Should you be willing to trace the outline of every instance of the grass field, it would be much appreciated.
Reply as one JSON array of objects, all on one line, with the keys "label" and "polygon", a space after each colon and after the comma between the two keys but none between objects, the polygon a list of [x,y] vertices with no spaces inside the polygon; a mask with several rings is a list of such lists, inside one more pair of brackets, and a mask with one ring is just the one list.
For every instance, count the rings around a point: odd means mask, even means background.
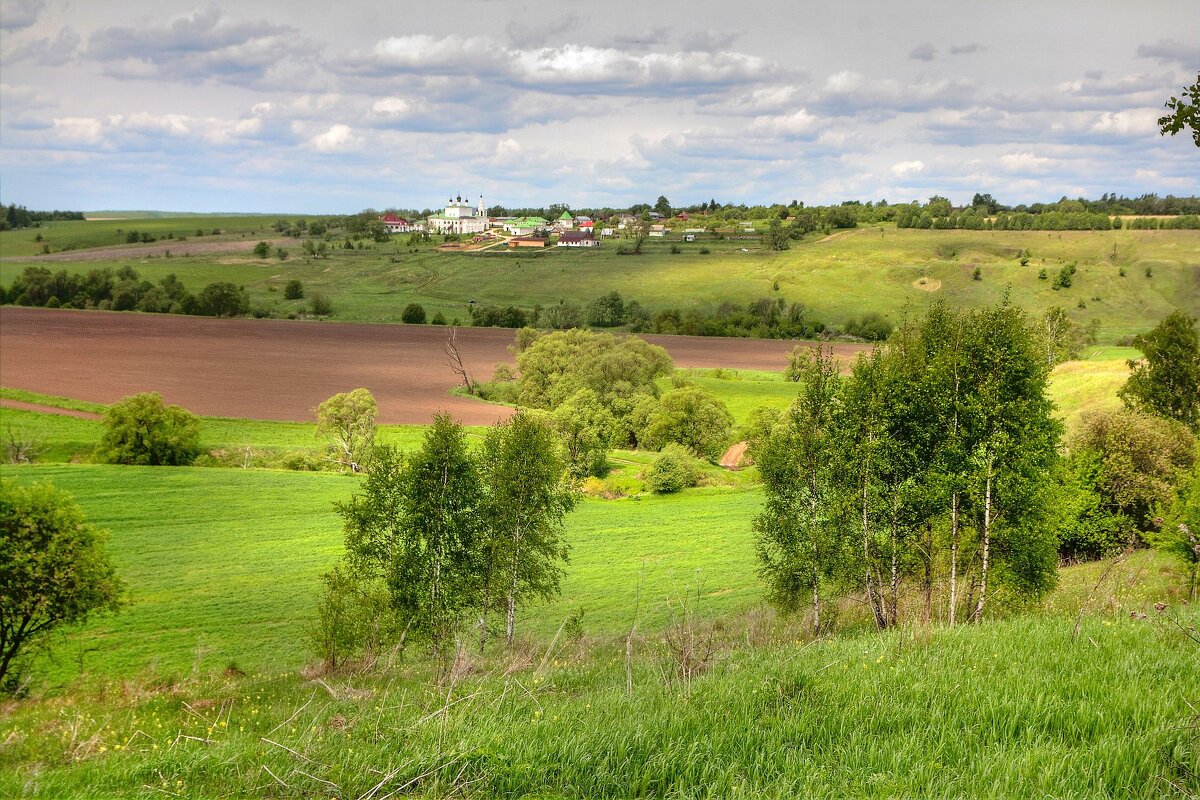
[{"label": "grass field", "polygon": [[[130,583],[132,606],[120,615],[95,622],[60,649],[51,673],[57,682],[78,674],[80,652],[88,672],[111,677],[142,672],[184,674],[195,665],[210,671],[234,661],[245,668],[300,665],[306,657],[303,629],[319,589],[317,576],[332,565],[342,547],[341,523],[332,503],[347,500],[358,486],[354,478],[328,474],[196,468],[159,469],[97,465],[6,467],[2,474],[24,481],[49,480],[73,494],[91,520],[113,532],[110,547],[119,572]],[[699,587],[710,614],[740,609],[758,599],[749,524],[762,501],[759,492],[715,488],[694,490],[679,495],[612,501],[586,500],[568,520],[567,537],[572,546],[572,564],[559,599],[524,615],[523,625],[533,636],[549,636],[569,616],[583,609],[586,630],[607,635],[628,627],[641,586],[643,625],[659,628],[667,615],[666,601],[679,601]]]},{"label": "grass field", "polygon": [[[336,250],[328,260],[301,259],[299,241],[287,261],[239,255],[183,257],[166,258],[53,264],[48,267],[76,272],[131,263],[150,281],[174,272],[194,292],[212,281],[227,280],[246,286],[254,304],[283,313],[302,307],[302,301],[282,301],[283,284],[294,277],[331,298],[336,320],[396,322],[407,302],[422,302],[430,316],[440,311],[449,319],[468,320],[469,302],[548,306],[567,300],[584,304],[614,288],[651,311],[667,308],[714,310],[725,300],[740,305],[768,296],[806,304],[816,318],[838,325],[869,311],[898,319],[906,307],[917,313],[938,298],[957,308],[995,304],[1005,296],[1035,314],[1058,304],[1082,324],[1098,319],[1101,341],[1111,344],[1149,328],[1172,310],[1200,308],[1200,231],[1008,232],[930,231],[871,227],[795,243],[787,252],[768,252],[757,239],[686,243],[678,256],[668,250],[679,242],[649,240],[640,256],[617,256],[615,241],[587,252],[554,248],[541,253],[440,253],[428,244],[414,250],[398,241],[351,252]],[[1064,265],[1077,265],[1071,288],[1053,291],[1053,279]],[[25,264],[0,263],[0,283],[9,284]],[[1023,249],[1032,253],[1029,265],[1022,267],[1015,256]],[[267,228],[274,219],[254,219]],[[14,255],[29,243],[12,246]],[[977,266],[982,279],[972,279]]]},{"label": "grass field", "polygon": [[[1157,798],[1196,791],[1200,736],[1192,720],[1200,672],[1196,646],[1157,616],[1132,617],[1121,612],[1084,616],[1076,636],[1073,616],[1032,616],[952,629],[906,628],[890,632],[810,641],[740,628],[715,631],[711,659],[693,677],[680,678],[678,659],[660,637],[636,637],[630,643],[563,640],[488,660],[467,655],[452,679],[438,683],[421,663],[312,681],[287,670],[184,677],[167,682],[122,681],[52,699],[8,705],[0,718],[0,793],[14,797],[365,797],[710,797],[1106,797]],[[1183,622],[1195,621],[1195,611],[1185,608]]]}]

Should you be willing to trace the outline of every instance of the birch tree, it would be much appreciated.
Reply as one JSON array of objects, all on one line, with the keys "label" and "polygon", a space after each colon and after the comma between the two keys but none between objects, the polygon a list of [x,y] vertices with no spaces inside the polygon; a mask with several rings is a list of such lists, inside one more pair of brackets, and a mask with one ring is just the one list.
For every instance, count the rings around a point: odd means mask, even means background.
[{"label": "birch tree", "polygon": [[379,447],[376,463],[364,482],[362,492],[338,508],[345,522],[347,556],[363,575],[378,575],[386,583],[393,607],[410,631],[428,636],[436,656],[440,656],[457,633],[464,618],[478,606],[481,586],[479,562],[480,514],[482,487],[476,466],[468,451],[462,427],[445,414],[436,415],[420,450],[405,460],[393,448]]},{"label": "birch tree", "polygon": [[766,496],[766,507],[754,521],[760,572],[766,583],[768,600],[783,611],[795,611],[811,603],[814,632],[822,631],[822,591],[845,570],[842,530],[833,517],[836,488],[833,473],[835,443],[834,424],[840,381],[831,349],[813,349],[800,369],[801,394],[765,443],[759,460]]},{"label": "birch tree", "polygon": [[481,452],[481,473],[487,496],[482,508],[485,528],[482,547],[481,649],[486,642],[486,616],[492,605],[499,605],[504,614],[506,645],[513,646],[518,606],[532,599],[547,599],[557,594],[569,550],[562,536],[564,519],[578,501],[556,433],[548,423],[524,410],[489,430]]}]

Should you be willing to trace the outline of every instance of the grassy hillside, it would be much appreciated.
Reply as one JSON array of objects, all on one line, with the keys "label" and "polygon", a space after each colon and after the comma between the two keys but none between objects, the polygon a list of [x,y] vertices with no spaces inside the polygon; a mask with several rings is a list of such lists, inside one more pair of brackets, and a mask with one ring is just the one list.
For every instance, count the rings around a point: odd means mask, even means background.
[{"label": "grassy hillside", "polygon": [[[541,252],[442,253],[427,245],[413,250],[401,240],[350,252],[336,249],[328,260],[304,260],[298,240],[286,262],[241,255],[180,257],[187,247],[174,248],[176,258],[150,258],[132,262],[145,278],[156,280],[173,271],[194,291],[218,279],[245,285],[255,304],[283,313],[303,307],[303,301],[282,301],[283,284],[294,277],[331,298],[337,320],[398,321],[407,302],[421,302],[429,312],[467,321],[469,302],[549,306],[565,300],[584,304],[614,288],[651,311],[667,308],[714,310],[725,300],[740,305],[768,296],[806,304],[816,318],[837,325],[869,311],[896,319],[910,306],[916,313],[938,298],[958,308],[994,304],[1006,296],[1035,315],[1054,305],[1064,306],[1078,322],[1099,321],[1101,340],[1110,343],[1148,329],[1175,308],[1200,308],[1200,231],[1006,232],[936,231],[871,227],[795,242],[787,252],[768,252],[757,239],[683,242],[649,240],[640,256],[619,256],[616,241],[592,251],[553,249]],[[1074,263],[1076,268],[1071,287],[1056,291],[1051,286],[1061,267]],[[48,267],[77,272],[128,261],[56,263]],[[13,261],[0,266],[0,281],[8,285],[25,265]],[[1021,266],[1016,255],[1023,250],[1031,253],[1028,265]],[[178,221],[184,231],[195,222]]]},{"label": "grassy hillside", "polygon": [[[565,639],[485,660],[466,652],[451,676],[436,682],[427,664],[405,662],[366,673],[307,680],[291,671],[182,677],[168,683],[114,682],[93,691],[7,705],[0,716],[0,793],[12,797],[369,797],[394,796],[764,798],[821,797],[1164,797],[1198,790],[1200,740],[1192,719],[1200,671],[1197,647],[1151,611],[1148,618],[1119,614],[1083,617],[1076,636],[1073,616],[1036,616],[952,629],[906,628],[892,632],[809,641],[781,626],[747,625],[748,618],[728,620],[723,628],[700,623],[675,629],[702,642],[704,662],[684,656],[659,636],[604,642]],[[1183,623],[1195,621],[1195,611],[1184,609]]]}]

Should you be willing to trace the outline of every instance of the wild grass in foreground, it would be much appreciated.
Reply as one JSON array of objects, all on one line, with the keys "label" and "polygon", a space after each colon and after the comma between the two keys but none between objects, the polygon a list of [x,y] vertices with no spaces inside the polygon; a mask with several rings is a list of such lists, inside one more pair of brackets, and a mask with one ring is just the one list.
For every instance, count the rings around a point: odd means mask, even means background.
[{"label": "wild grass in foreground", "polygon": [[684,680],[678,655],[658,638],[637,638],[626,662],[624,641],[566,641],[489,660],[465,657],[438,683],[424,662],[404,663],[363,674],[306,678],[293,674],[239,674],[148,686],[120,682],[58,698],[8,704],[0,721],[0,795],[16,797],[470,797],[1163,797],[1200,790],[1197,730],[1189,726],[1200,685],[1198,648],[1152,614],[1149,618],[1086,618],[1076,636],[1069,617],[1027,617],[956,629],[919,628],[802,643],[788,625],[775,624],[771,642],[751,641],[747,618],[729,620],[706,670]]}]

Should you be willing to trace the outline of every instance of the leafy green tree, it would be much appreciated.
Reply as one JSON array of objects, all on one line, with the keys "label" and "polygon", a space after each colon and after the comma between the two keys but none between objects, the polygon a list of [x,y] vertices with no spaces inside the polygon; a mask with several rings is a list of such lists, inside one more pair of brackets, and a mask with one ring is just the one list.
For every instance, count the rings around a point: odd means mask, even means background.
[{"label": "leafy green tree", "polygon": [[619,339],[609,334],[573,329],[545,335],[517,355],[520,377],[518,383],[517,402],[525,406],[548,409],[556,408],[581,389],[590,389],[615,418],[623,418],[628,412],[628,400],[644,394],[659,395],[655,380],[672,372],[674,365],[664,349],[633,336]]},{"label": "leafy green tree", "polygon": [[139,465],[160,465],[173,466],[190,464],[199,453],[199,418],[179,406],[165,404],[159,394],[151,392],[129,396],[106,408],[102,422],[104,432],[96,451],[97,460],[105,463]]},{"label": "leafy green tree", "polygon": [[1118,393],[1128,408],[1144,411],[1178,421],[1195,431],[1200,430],[1200,335],[1197,331],[1197,319],[1181,311],[1175,311],[1162,320],[1152,331],[1134,338],[1134,345],[1142,351],[1144,359],[1128,361],[1132,373]]},{"label": "leafy green tree", "polygon": [[371,392],[365,388],[359,388],[349,392],[336,394],[320,404],[316,411],[317,435],[329,441],[330,459],[357,473],[368,470],[373,452],[376,426],[377,404]]},{"label": "leafy green tree", "polygon": [[764,512],[755,518],[756,550],[769,601],[783,611],[796,611],[811,602],[813,629],[822,631],[821,601],[823,590],[843,572],[845,549],[840,526],[832,514],[835,489],[832,467],[834,414],[840,381],[831,349],[811,349],[806,362],[800,365],[801,394],[762,448],[758,461],[766,497]]},{"label": "leafy green tree", "polygon": [[1195,145],[1200,148],[1200,73],[1198,73],[1196,82],[1190,86],[1184,87],[1180,98],[1170,97],[1163,106],[1171,112],[1158,119],[1161,135],[1173,135],[1190,127]]},{"label": "leafy green tree", "polygon": [[255,246],[252,251],[254,255],[262,259],[265,259],[269,257],[271,253],[271,249],[269,243],[265,241],[260,241]]},{"label": "leafy green tree", "polygon": [[659,447],[672,442],[688,448],[694,453],[712,460],[718,459],[729,442],[733,420],[724,403],[704,389],[692,385],[669,391],[660,398],[659,407],[649,420],[647,428],[639,439],[651,447]]},{"label": "leafy green tree", "polygon": [[679,444],[671,443],[666,445],[655,459],[646,475],[646,482],[651,491],[662,494],[674,493],[695,485],[700,475],[699,466],[695,457],[689,449]]},{"label": "leafy green tree", "polygon": [[589,389],[581,389],[552,411],[553,424],[563,440],[566,448],[568,467],[572,475],[578,478],[589,476],[602,476],[608,469],[606,455],[613,438],[616,422],[611,412],[602,405],[596,393]]},{"label": "leafy green tree", "polygon": [[[558,593],[569,549],[563,538],[563,520],[578,502],[574,485],[567,472],[558,437],[549,423],[527,411],[520,411],[509,420],[493,426],[485,437],[480,458],[480,472],[487,496],[482,505],[485,532],[481,546],[483,554],[483,609],[486,615],[494,601],[503,601],[506,646],[513,647],[517,607],[533,599],[549,599]],[[486,619],[481,626],[481,648],[486,640]]]},{"label": "leafy green tree", "polygon": [[589,325],[600,327],[615,327],[624,323],[626,318],[625,304],[617,291],[612,291],[598,298],[590,303],[587,308],[587,321]]},{"label": "leafy green tree", "polygon": [[1200,572],[1200,461],[1181,484],[1178,494],[1160,530],[1150,537],[1155,546],[1179,559],[1186,569],[1189,598],[1194,601],[1197,597],[1198,579]]},{"label": "leafy green tree", "polygon": [[1027,320],[1019,309],[1005,305],[968,313],[962,352],[967,387],[960,401],[967,453],[966,496],[978,533],[979,583],[971,618],[978,621],[983,617],[993,572],[1019,594],[1036,596],[1051,588],[1056,577],[1056,535],[1050,523],[1051,483],[1045,479],[1056,463],[1061,426],[1053,416],[1053,406],[1045,392],[1049,373]]},{"label": "leafy green tree", "polygon": [[660,195],[655,203],[653,210],[667,218],[672,215],[672,208],[668,199],[664,196]]},{"label": "leafy green tree", "polygon": [[107,533],[86,522],[83,513],[71,496],[48,484],[21,486],[11,479],[0,479],[0,692],[17,689],[21,659],[57,629],[84,621],[93,613],[118,610],[124,588],[104,549]]},{"label": "leafy green tree", "polygon": [[766,242],[769,249],[777,251],[787,250],[790,246],[788,232],[779,218],[773,218],[769,223],[766,238]]},{"label": "leafy green tree", "polygon": [[1063,307],[1055,306],[1047,310],[1039,320],[1038,332],[1045,355],[1047,366],[1052,367],[1065,361],[1079,358],[1084,347],[1095,342],[1095,330],[1072,321]]},{"label": "leafy green tree", "polygon": [[1192,467],[1196,457],[1196,441],[1184,424],[1149,414],[1123,410],[1095,413],[1085,416],[1079,429],[1069,441],[1073,457],[1090,460],[1091,468],[1086,473],[1105,510],[1118,517],[1127,536],[1153,531],[1158,509],[1169,506],[1174,497],[1180,475]]},{"label": "leafy green tree", "polygon": [[479,566],[480,508],[483,501],[483,489],[475,462],[470,456],[462,427],[445,414],[438,414],[426,433],[422,447],[405,461],[392,447],[380,447],[360,493],[337,507],[344,520],[347,556],[355,573],[365,580],[380,578],[387,587],[393,611],[411,632],[429,637],[435,657],[445,656],[466,615],[478,609],[482,586]]},{"label": "leafy green tree", "polygon": [[409,303],[403,310],[401,316],[402,323],[411,324],[424,324],[426,321],[426,311],[419,303]]},{"label": "leafy green tree", "polygon": [[199,315],[222,317],[233,317],[246,313],[249,307],[249,300],[243,288],[229,282],[217,282],[205,286],[196,298],[196,310]]},{"label": "leafy green tree", "polygon": [[298,279],[291,279],[286,283],[284,291],[284,298],[290,300],[302,299],[304,295],[303,283]]}]

